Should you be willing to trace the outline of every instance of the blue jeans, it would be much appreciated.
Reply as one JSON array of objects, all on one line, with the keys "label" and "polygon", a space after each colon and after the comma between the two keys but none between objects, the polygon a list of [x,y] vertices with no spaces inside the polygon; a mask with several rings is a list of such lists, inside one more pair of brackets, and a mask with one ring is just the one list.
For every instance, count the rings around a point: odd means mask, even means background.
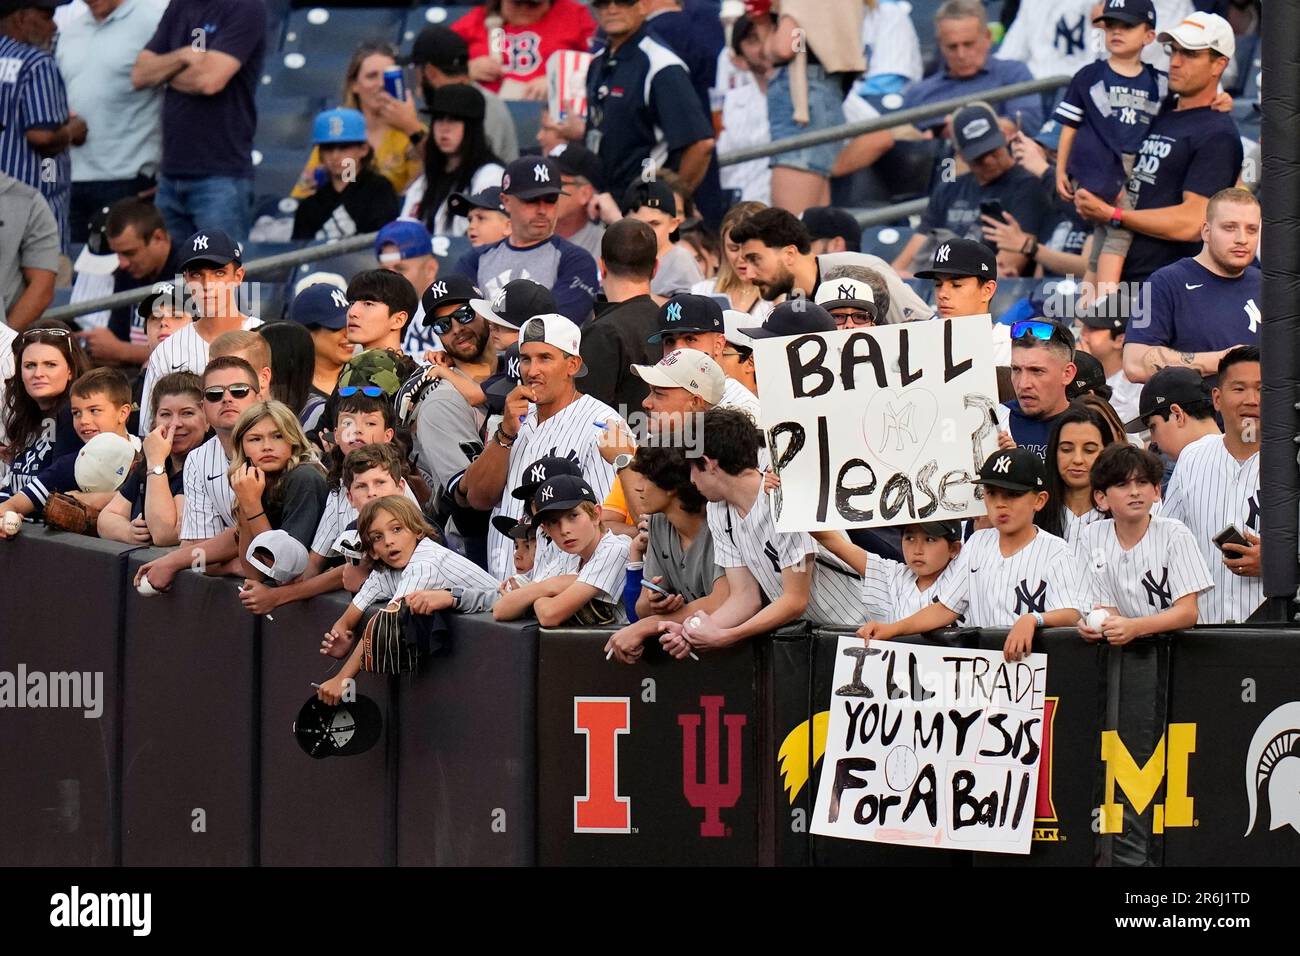
[{"label": "blue jeans", "polygon": [[[807,69],[809,92],[809,123],[805,126],[797,125],[793,118],[793,107],[788,66],[781,66],[770,81],[767,94],[771,139],[774,143],[795,135],[830,128],[844,123],[843,98],[838,81],[830,79],[820,65],[809,65]],[[769,165],[807,171],[829,177],[844,143],[835,141],[769,157]]]},{"label": "blue jeans", "polygon": [[156,204],[174,241],[180,242],[201,229],[221,229],[237,242],[246,243],[251,226],[253,193],[253,182],[251,178],[216,176],[196,178],[177,178],[161,175],[159,181]]}]

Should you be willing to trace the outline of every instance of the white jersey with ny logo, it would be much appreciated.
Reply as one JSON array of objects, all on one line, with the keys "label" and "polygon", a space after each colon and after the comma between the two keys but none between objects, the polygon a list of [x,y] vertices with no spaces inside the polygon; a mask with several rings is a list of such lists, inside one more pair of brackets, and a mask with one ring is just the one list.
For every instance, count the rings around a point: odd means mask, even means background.
[{"label": "white jersey with ny logo", "polygon": [[[610,406],[590,396],[579,394],[575,401],[543,422],[538,423],[536,407],[532,405],[510,451],[507,475],[502,496],[491,516],[503,514],[518,520],[525,504],[510,493],[528,480],[527,467],[542,457],[553,456],[570,459],[577,463],[584,479],[593,490],[598,501],[604,501],[612,486],[615,474],[612,464],[601,456],[601,441],[615,427],[627,428],[626,424]],[[489,572],[500,581],[513,574],[514,542],[490,526],[488,532]]]},{"label": "white jersey with ny logo", "polygon": [[1081,570],[1065,540],[1037,528],[1035,537],[1014,554],[1004,557],[1000,547],[1000,534],[995,528],[975,531],[939,582],[938,600],[951,610],[965,617],[966,626],[986,628],[1008,628],[1023,615],[1072,608],[1077,610],[1082,607]]},{"label": "white jersey with ny logo", "polygon": [[860,593],[860,580],[854,571],[823,548],[806,532],[777,532],[765,493],[760,489],[757,499],[744,517],[725,501],[710,502],[707,508],[707,519],[713,543],[715,563],[722,568],[745,567],[752,574],[769,603],[783,594],[781,572],[783,568],[813,569],[808,604],[802,618],[823,625],[857,625],[865,622],[865,613]]},{"label": "white jersey with ny logo", "polygon": [[1264,600],[1262,578],[1235,574],[1223,564],[1223,556],[1212,540],[1229,526],[1258,535],[1260,530],[1260,484],[1258,451],[1241,463],[1229,453],[1221,435],[1208,435],[1188,444],[1180,454],[1166,492],[1163,516],[1181,521],[1191,532],[1211,573],[1214,589],[1199,600],[1200,623],[1215,624],[1246,621]]},{"label": "white jersey with ny logo", "polygon": [[1124,617],[1142,617],[1160,613],[1186,594],[1202,594],[1213,587],[1210,572],[1193,536],[1181,521],[1154,515],[1143,538],[1130,549],[1124,550],[1116,534],[1114,521],[1108,519],[1091,524],[1081,532],[1078,553],[1086,566],[1087,610],[1095,606],[1116,608]]}]

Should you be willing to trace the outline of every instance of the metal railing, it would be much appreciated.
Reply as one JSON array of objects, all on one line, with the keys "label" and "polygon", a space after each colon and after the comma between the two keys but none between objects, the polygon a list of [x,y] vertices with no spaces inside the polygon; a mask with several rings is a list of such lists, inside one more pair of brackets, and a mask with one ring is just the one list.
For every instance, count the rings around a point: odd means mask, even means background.
[{"label": "metal railing", "polygon": [[[244,264],[246,275],[251,276],[277,269],[290,268],[303,264],[373,247],[377,233],[368,233],[265,257]],[[65,321],[81,315],[133,305],[148,297],[150,290],[149,285],[105,296],[68,304],[45,310],[41,318]]]},{"label": "metal railing", "polygon": [[872,119],[799,134],[777,142],[745,148],[719,156],[717,161],[719,166],[726,166],[790,152],[813,146],[898,127],[949,114],[970,103],[978,101],[993,103],[1028,94],[1046,92],[1066,85],[1071,81],[1069,76],[1060,75],[1022,82],[885,114]]},{"label": "metal railing", "polygon": [[860,227],[865,228],[890,223],[923,213],[927,207],[929,202],[928,198],[919,198],[889,206],[868,209],[857,212],[855,216]]}]

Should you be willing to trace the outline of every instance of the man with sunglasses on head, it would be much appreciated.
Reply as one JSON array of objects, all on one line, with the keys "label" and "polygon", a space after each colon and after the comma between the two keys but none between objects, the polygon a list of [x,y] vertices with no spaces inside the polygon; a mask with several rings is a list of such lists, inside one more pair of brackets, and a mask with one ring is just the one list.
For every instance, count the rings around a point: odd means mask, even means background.
[{"label": "man with sunglasses on head", "polygon": [[562,174],[555,158],[531,156],[520,158],[508,166],[502,180],[501,203],[511,222],[511,234],[495,244],[474,248],[461,259],[454,270],[482,288],[491,300],[511,280],[527,278],[553,291],[558,313],[581,325],[591,314],[597,287],[596,262],[588,252],[555,234],[558,216],[558,199],[562,191]]},{"label": "man with sunglasses on head", "polygon": [[[185,279],[185,297],[194,309],[195,321],[172,334],[154,350],[145,369],[142,395],[149,396],[156,381],[164,375],[179,371],[190,371],[201,375],[208,362],[211,343],[228,331],[256,329],[263,322],[258,318],[240,312],[239,294],[244,277],[241,246],[220,229],[200,230],[188,238],[180,247],[180,267]],[[147,435],[152,426],[152,411],[146,407],[140,410],[139,435]]]},{"label": "man with sunglasses on head", "polygon": [[1000,407],[1000,428],[1009,431],[1016,445],[1031,450],[1044,460],[1053,422],[1070,407],[1066,389],[1076,378],[1073,335],[1069,330],[1047,319],[1030,319],[1017,322],[1010,328],[1012,383],[1016,398]]},{"label": "man with sunglasses on head", "polygon": [[257,374],[244,359],[232,355],[212,359],[203,373],[203,410],[214,435],[187,456],[184,467],[184,502],[179,548],[141,567],[135,578],[137,587],[145,579],[156,590],[167,590],[179,572],[195,565],[208,574],[222,574],[228,562],[238,557],[238,544],[233,514],[234,494],[227,474],[233,457],[233,431],[242,413],[261,398]]}]

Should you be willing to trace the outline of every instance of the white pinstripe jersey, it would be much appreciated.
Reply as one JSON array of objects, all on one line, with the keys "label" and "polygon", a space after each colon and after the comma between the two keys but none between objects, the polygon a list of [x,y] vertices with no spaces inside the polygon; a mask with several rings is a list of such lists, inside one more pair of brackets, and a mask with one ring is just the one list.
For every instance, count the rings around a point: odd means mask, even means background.
[{"label": "white pinstripe jersey", "polygon": [[[492,518],[502,513],[517,520],[523,511],[523,502],[510,493],[526,481],[525,471],[528,465],[547,455],[570,458],[578,464],[584,479],[593,490],[598,501],[605,501],[615,478],[614,467],[601,456],[600,441],[608,432],[596,424],[614,421],[626,430],[626,424],[610,406],[590,396],[579,394],[571,404],[539,424],[535,405],[531,406],[525,422],[521,426],[510,452],[506,480],[501,498],[492,512]],[[500,581],[513,573],[513,541],[490,526],[488,532],[488,564],[490,573]]]},{"label": "white pinstripe jersey", "polygon": [[[345,490],[340,486],[330,491],[325,502],[321,517],[311,547],[312,552],[323,557],[336,557],[334,546],[338,538],[358,518],[358,510],[352,507]],[[405,492],[407,498],[419,508],[419,503],[408,485]]]},{"label": "white pinstripe jersey", "polygon": [[597,588],[600,592],[598,599],[614,602],[621,607],[626,574],[626,567],[631,538],[606,531],[598,543],[591,557],[578,571],[578,582]]},{"label": "white pinstripe jersey", "polygon": [[1004,558],[1000,549],[1000,534],[997,529],[986,529],[974,532],[945,573],[945,579],[938,592],[939,601],[953,611],[964,616],[968,626],[986,628],[1010,627],[1024,614],[1082,607],[1081,568],[1063,539],[1037,528],[1034,538],[1014,554]]},{"label": "white pinstripe jersey", "polygon": [[1208,435],[1188,444],[1180,454],[1166,492],[1162,515],[1183,522],[1192,534],[1210,571],[1214,589],[1199,599],[1200,622],[1210,624],[1244,622],[1264,601],[1262,577],[1237,576],[1223,564],[1223,556],[1212,539],[1231,524],[1243,532],[1248,530],[1257,535],[1260,529],[1259,492],[1259,452],[1240,463],[1228,452],[1222,435]]},{"label": "white pinstripe jersey", "polygon": [[757,425],[761,422],[760,399],[741,383],[733,378],[727,377],[724,382],[724,391],[717,407],[736,409],[746,412]]},{"label": "white pinstripe jersey", "polygon": [[949,564],[930,587],[922,590],[917,587],[917,575],[907,564],[868,553],[866,571],[861,581],[861,596],[868,620],[889,623],[901,620],[922,610],[938,600],[938,594],[956,560]]},{"label": "white pinstripe jersey", "polygon": [[234,495],[227,472],[231,462],[227,457],[218,437],[214,435],[186,456],[183,474],[185,494],[184,512],[182,518],[181,540],[204,540],[215,536],[224,530],[235,526],[233,515]]},{"label": "white pinstripe jersey", "polygon": [[[210,343],[198,334],[197,328],[199,323],[195,322],[183,327],[163,341],[152,353],[145,368],[141,405],[139,416],[139,436],[144,437],[151,429],[152,411],[149,405],[153,387],[160,377],[178,371],[189,371],[202,376],[209,359]],[[248,315],[240,328],[246,330],[255,329],[264,323],[259,319]]]},{"label": "white pinstripe jersey", "polygon": [[1081,515],[1075,515],[1067,506],[1062,506],[1061,511],[1063,533],[1062,538],[1070,545],[1072,550],[1076,550],[1081,536],[1090,525],[1107,519],[1107,515],[1093,508]]},{"label": "white pinstripe jersey", "polygon": [[707,507],[707,519],[714,546],[714,560],[720,568],[745,567],[751,572],[769,602],[776,600],[783,592],[781,570],[792,566],[805,567],[805,557],[812,569],[808,606],[802,617],[817,624],[836,625],[862,624],[866,619],[859,589],[860,579],[850,568],[819,545],[809,534],[802,532],[777,532],[767,498],[760,487],[757,499],[743,518],[726,501],[710,502]]},{"label": "white pinstripe jersey", "polygon": [[420,590],[448,589],[457,586],[469,589],[487,589],[494,592],[498,584],[479,567],[455,552],[426,538],[417,544],[406,567],[398,570],[378,562],[354,597],[352,603],[357,608],[363,610],[376,600],[398,598]]},{"label": "white pinstripe jersey", "polygon": [[1127,552],[1116,537],[1114,520],[1096,522],[1085,529],[1077,552],[1084,561],[1086,570],[1086,611],[1095,606],[1116,608],[1124,617],[1144,617],[1166,610],[1179,598],[1190,593],[1199,593],[1198,604],[1207,597],[1202,593],[1214,587],[1209,569],[1191,532],[1179,521],[1165,517],[1152,517],[1144,537]]},{"label": "white pinstripe jersey", "polygon": [[577,574],[580,557],[564,551],[540,530],[536,536],[536,547],[533,568],[528,576],[530,580],[535,582],[566,574]]}]

